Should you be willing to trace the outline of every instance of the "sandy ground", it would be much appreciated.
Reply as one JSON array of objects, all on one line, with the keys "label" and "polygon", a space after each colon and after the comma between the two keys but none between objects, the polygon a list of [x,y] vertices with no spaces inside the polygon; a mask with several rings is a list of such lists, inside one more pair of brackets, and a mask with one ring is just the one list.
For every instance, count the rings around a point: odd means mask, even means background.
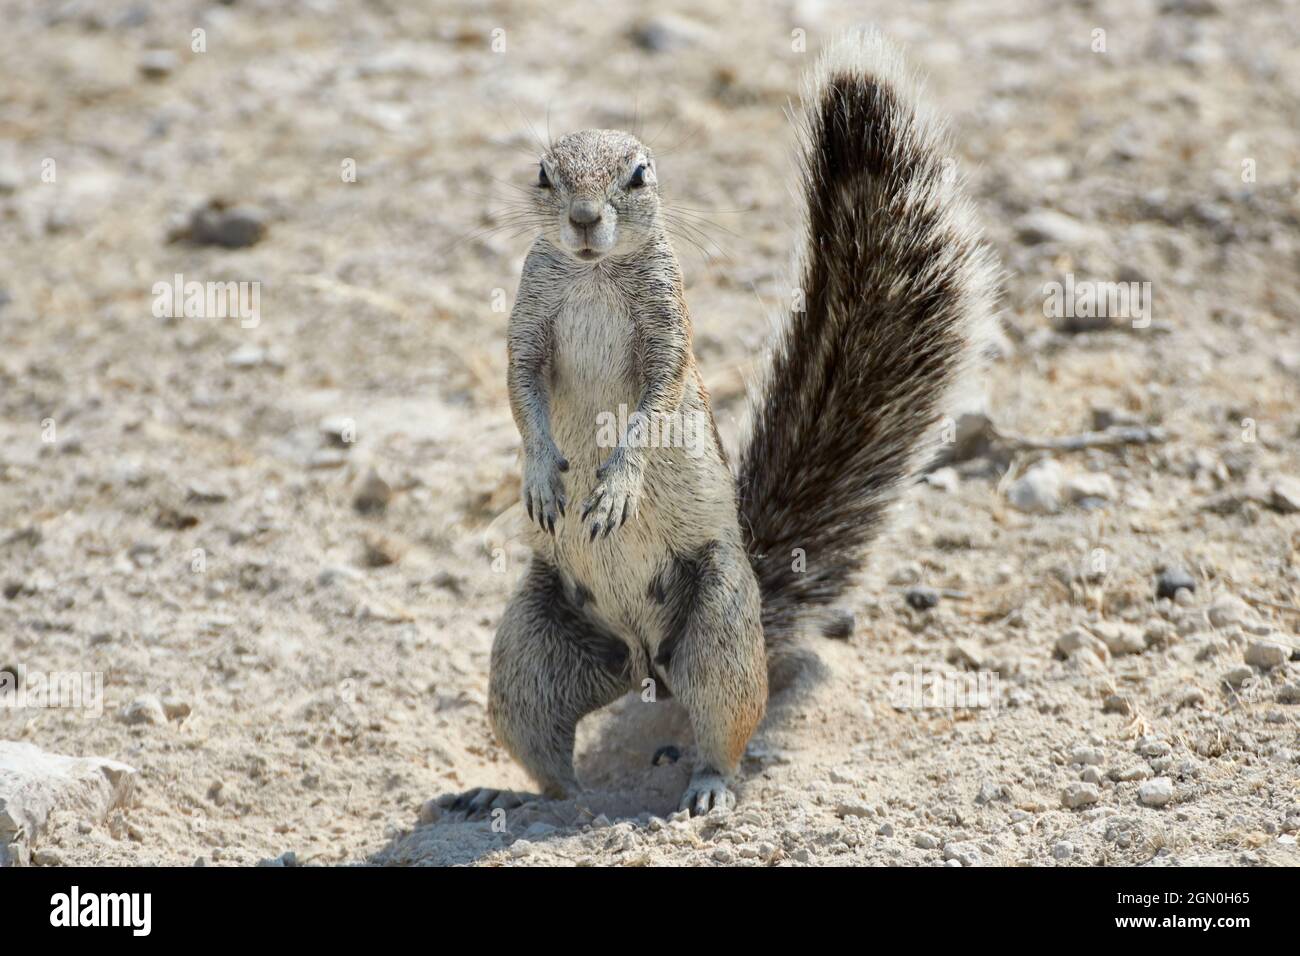
[{"label": "sandy ground", "polygon": [[[134,801],[100,821],[60,812],[38,845],[40,863],[250,864],[292,853],[299,863],[870,864],[1298,864],[1300,659],[1285,660],[1300,624],[1300,516],[1290,512],[1300,468],[1300,192],[1300,7],[1275,0],[881,3],[621,3],[87,2],[0,2],[0,580],[0,665],[103,674],[103,717],[62,709],[0,710],[0,738],[125,761],[142,772]],[[491,739],[484,710],[490,637],[525,554],[511,543],[518,439],[506,405],[504,329],[527,239],[500,231],[502,198],[533,175],[536,132],[634,124],[658,149],[665,193],[706,217],[707,255],[682,243],[699,358],[730,446],[745,429],[744,384],[786,295],[793,222],[787,104],[819,44],[839,28],[871,21],[905,44],[955,128],[958,151],[1004,266],[1005,339],[980,397],[1001,434],[1037,438],[1079,434],[1108,419],[1166,432],[1152,444],[1053,453],[1015,442],[979,448],[910,493],[853,603],[858,625],[850,642],[824,642],[822,680],[776,701],[745,759],[736,813],[690,821],[670,817],[693,752],[676,705],[625,700],[581,727],[582,799],[510,814],[502,830],[419,811],[432,796],[477,785],[524,788],[528,780]],[[1151,283],[1151,322],[1079,331],[1044,311],[1044,283],[1075,279]],[[259,320],[156,316],[154,283],[187,280],[260,282]],[[228,249],[175,238],[177,225],[209,200],[251,206],[267,232],[254,246]],[[922,707],[898,683],[917,674],[986,677],[996,706]],[[1068,499],[1051,514],[1013,507],[1018,481],[1045,457],[1059,462]],[[393,492],[385,510],[360,513],[353,502],[373,469]],[[1158,602],[1156,576],[1166,567],[1190,573],[1196,589]],[[938,606],[916,611],[904,599],[910,586],[940,589]],[[663,744],[683,749],[677,766],[650,766]]]}]

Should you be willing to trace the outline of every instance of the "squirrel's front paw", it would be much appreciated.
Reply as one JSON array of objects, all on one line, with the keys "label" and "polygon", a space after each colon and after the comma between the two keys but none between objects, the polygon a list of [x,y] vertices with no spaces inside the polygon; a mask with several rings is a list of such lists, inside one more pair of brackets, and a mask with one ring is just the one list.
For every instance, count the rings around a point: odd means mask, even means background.
[{"label": "squirrel's front paw", "polygon": [[616,452],[596,472],[598,484],[583,506],[582,518],[589,523],[590,535],[589,540],[594,540],[600,533],[607,537],[611,532],[624,525],[636,512],[642,486],[642,471]]},{"label": "squirrel's front paw", "polygon": [[542,530],[553,534],[557,517],[563,517],[566,513],[566,500],[564,486],[560,474],[568,470],[568,462],[557,453],[540,453],[526,455],[523,472],[522,491],[523,502],[530,520],[536,522]]}]

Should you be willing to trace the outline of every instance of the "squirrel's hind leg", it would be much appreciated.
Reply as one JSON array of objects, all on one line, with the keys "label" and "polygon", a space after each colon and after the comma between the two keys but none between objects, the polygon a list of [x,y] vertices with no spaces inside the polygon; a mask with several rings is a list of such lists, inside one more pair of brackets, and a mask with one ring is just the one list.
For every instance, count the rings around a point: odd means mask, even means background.
[{"label": "squirrel's hind leg", "polygon": [[729,787],[747,743],[765,711],[768,689],[759,592],[749,561],[741,548],[714,541],[682,564],[675,574],[677,585],[666,589],[671,630],[660,647],[655,663],[665,671],[674,696],[687,708],[697,745],[697,763],[679,806],[698,816],[718,806],[730,808],[736,800]]},{"label": "squirrel's hind leg", "polygon": [[535,557],[520,587],[509,603],[492,644],[488,713],[498,739],[537,781],[545,797],[569,796],[580,788],[572,765],[576,726],[583,716],[609,704],[631,689],[628,648],[618,637],[601,628],[570,599],[555,568]]}]

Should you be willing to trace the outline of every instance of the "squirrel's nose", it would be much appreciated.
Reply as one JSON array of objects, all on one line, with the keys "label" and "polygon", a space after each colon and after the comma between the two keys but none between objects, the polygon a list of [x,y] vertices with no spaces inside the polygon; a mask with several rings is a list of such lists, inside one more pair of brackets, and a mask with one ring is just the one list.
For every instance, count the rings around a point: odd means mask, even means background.
[{"label": "squirrel's nose", "polygon": [[575,227],[582,228],[598,223],[602,216],[601,204],[593,200],[583,200],[574,200],[570,205],[569,215],[570,221]]}]

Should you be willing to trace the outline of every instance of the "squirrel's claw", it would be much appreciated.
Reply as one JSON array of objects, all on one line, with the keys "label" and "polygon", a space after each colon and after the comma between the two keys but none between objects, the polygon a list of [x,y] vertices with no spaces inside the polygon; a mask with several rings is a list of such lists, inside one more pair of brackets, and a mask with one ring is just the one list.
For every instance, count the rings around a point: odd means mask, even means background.
[{"label": "squirrel's claw", "polygon": [[598,534],[606,538],[615,531],[623,527],[636,512],[641,483],[641,471],[627,465],[620,459],[607,461],[596,470],[597,484],[583,506],[582,521],[590,520],[589,541],[594,541]]},{"label": "squirrel's claw", "polygon": [[562,457],[553,457],[548,460],[545,455],[539,459],[530,459],[525,462],[522,490],[523,500],[530,522],[536,524],[542,531],[554,535],[558,517],[565,516],[567,503],[560,473],[568,469],[568,462]]},{"label": "squirrel's claw", "polygon": [[734,809],[736,799],[723,776],[715,771],[705,770],[694,772],[679,802],[679,810],[688,810],[693,817],[705,815],[716,809],[727,811]]},{"label": "squirrel's claw", "polygon": [[606,538],[614,531],[625,525],[633,507],[631,495],[626,493],[616,493],[602,484],[595,489],[583,507],[582,517],[585,522],[590,518],[589,541],[594,541],[598,535]]}]

